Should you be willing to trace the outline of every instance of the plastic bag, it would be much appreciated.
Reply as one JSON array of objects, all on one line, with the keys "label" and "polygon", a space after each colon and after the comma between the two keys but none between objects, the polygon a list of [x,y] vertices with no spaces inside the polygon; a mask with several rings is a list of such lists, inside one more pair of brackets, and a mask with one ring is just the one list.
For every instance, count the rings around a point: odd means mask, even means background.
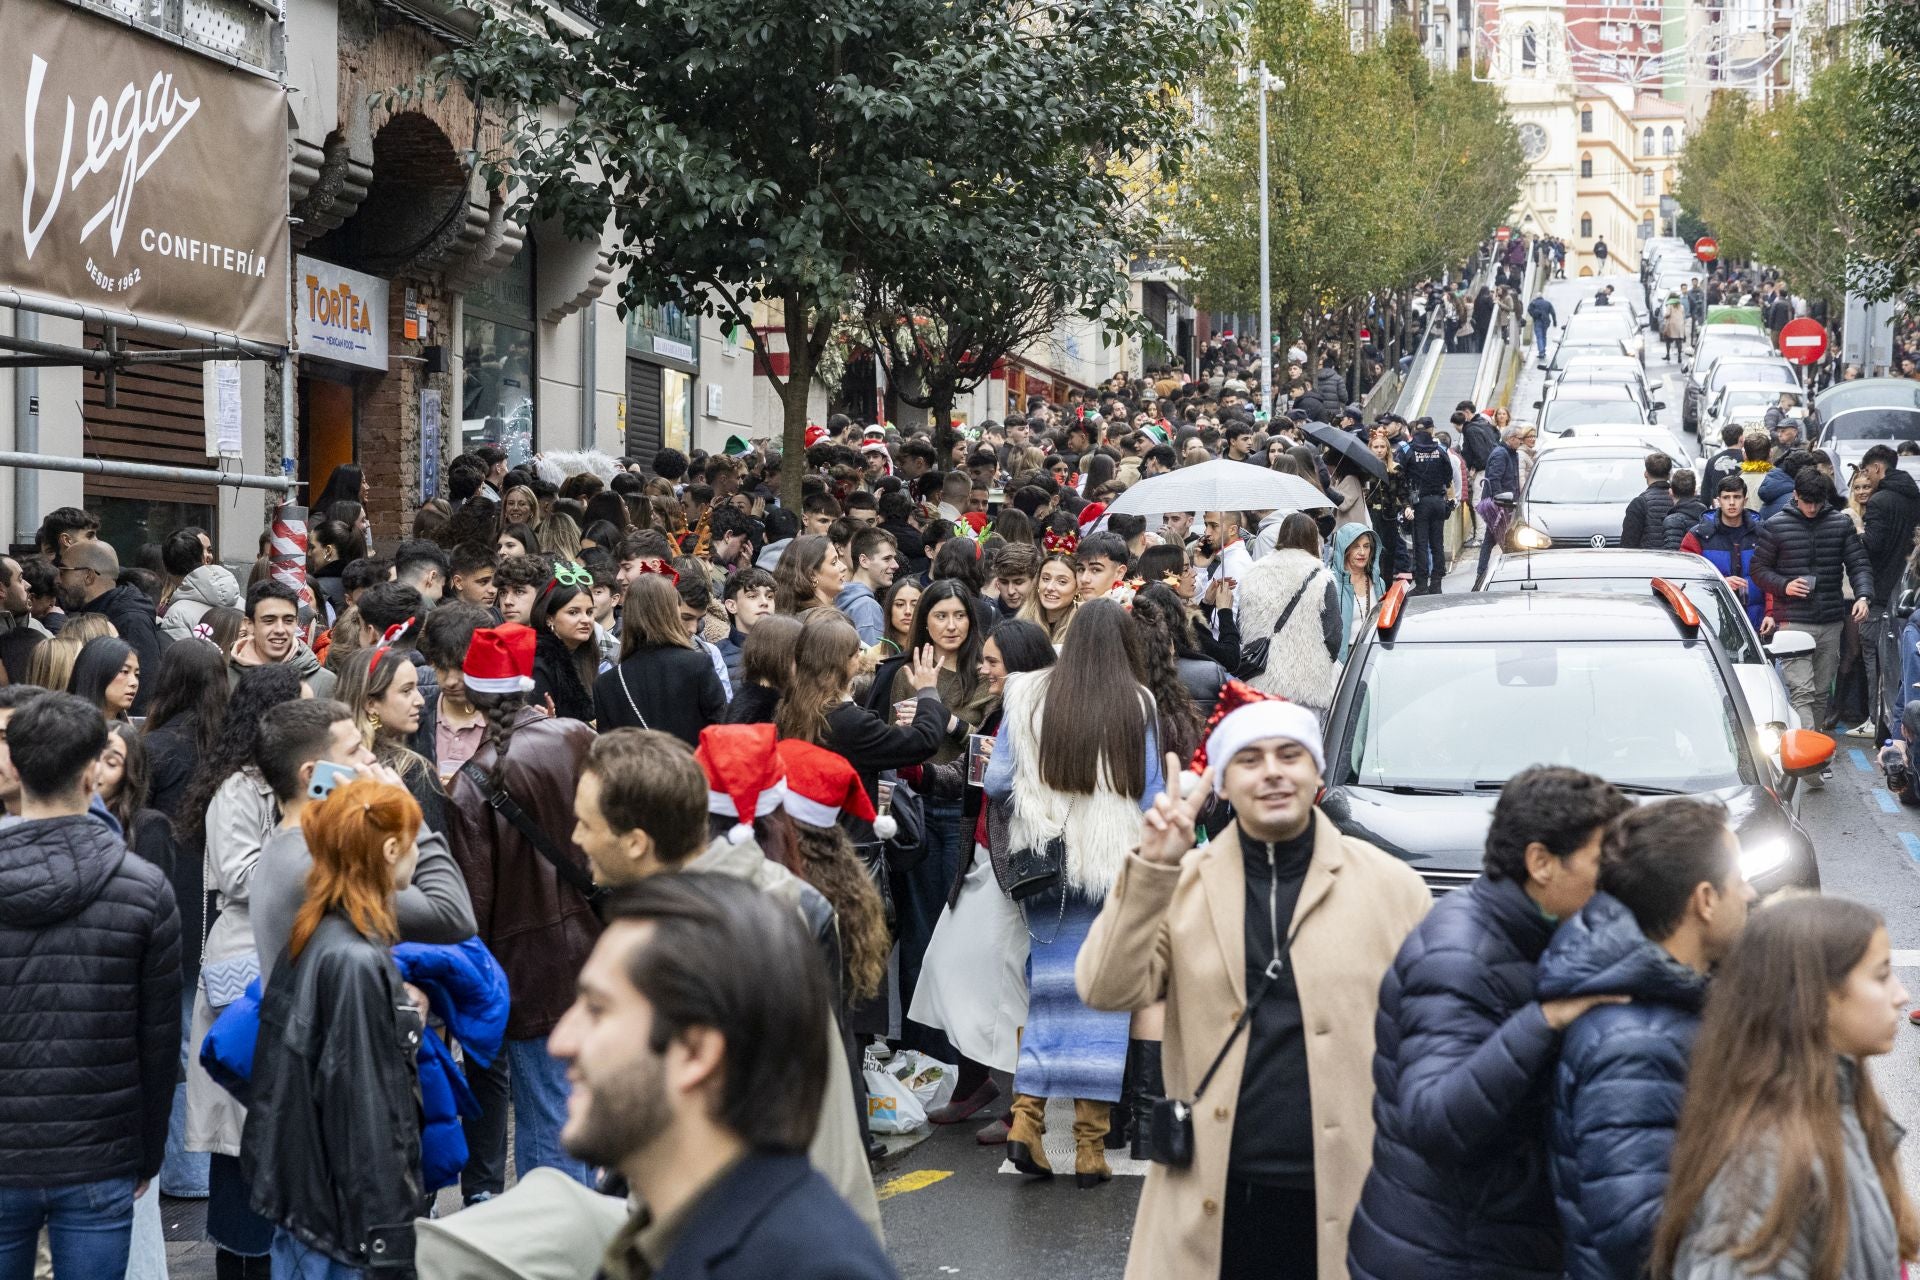
[{"label": "plastic bag", "polygon": [[953,1096],[957,1080],[956,1068],[918,1051],[901,1050],[888,1061],[885,1070],[906,1084],[925,1111],[929,1112],[947,1104]]},{"label": "plastic bag", "polygon": [[907,1083],[886,1070],[869,1067],[863,1071],[867,1094],[869,1129],[876,1134],[905,1134],[927,1125],[926,1109]]}]

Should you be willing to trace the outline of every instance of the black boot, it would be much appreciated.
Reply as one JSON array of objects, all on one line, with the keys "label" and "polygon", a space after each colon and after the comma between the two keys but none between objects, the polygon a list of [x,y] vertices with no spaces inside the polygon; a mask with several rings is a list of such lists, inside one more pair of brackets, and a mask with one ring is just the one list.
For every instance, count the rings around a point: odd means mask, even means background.
[{"label": "black boot", "polygon": [[1165,1095],[1162,1067],[1162,1044],[1158,1041],[1135,1041],[1133,1046],[1137,1053],[1133,1081],[1133,1091],[1129,1097],[1132,1113],[1131,1157],[1138,1160],[1151,1159],[1151,1119],[1154,1106]]},{"label": "black boot", "polygon": [[1106,1150],[1120,1150],[1128,1145],[1128,1128],[1131,1118],[1130,1098],[1137,1072],[1137,1049],[1143,1042],[1130,1038],[1124,1064],[1120,1101],[1113,1104],[1108,1129],[1104,1139],[1104,1145]]}]

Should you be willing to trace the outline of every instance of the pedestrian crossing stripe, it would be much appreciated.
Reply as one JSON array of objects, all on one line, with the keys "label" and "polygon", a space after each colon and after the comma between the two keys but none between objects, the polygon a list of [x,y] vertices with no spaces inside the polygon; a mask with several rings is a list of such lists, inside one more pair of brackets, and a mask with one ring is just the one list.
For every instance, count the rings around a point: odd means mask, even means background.
[{"label": "pedestrian crossing stripe", "polygon": [[931,1170],[917,1170],[891,1179],[876,1189],[876,1200],[884,1201],[896,1196],[924,1189],[953,1176],[953,1171]]}]

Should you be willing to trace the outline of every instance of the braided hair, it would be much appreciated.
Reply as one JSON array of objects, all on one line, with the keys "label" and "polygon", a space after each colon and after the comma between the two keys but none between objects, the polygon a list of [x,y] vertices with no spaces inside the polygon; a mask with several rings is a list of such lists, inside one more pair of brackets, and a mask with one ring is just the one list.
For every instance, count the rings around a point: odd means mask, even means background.
[{"label": "braided hair", "polygon": [[505,768],[517,718],[526,705],[526,693],[497,694],[483,693],[469,686],[467,695],[470,703],[486,717],[486,743],[495,750],[495,758],[489,778],[490,785],[496,789],[505,789]]}]

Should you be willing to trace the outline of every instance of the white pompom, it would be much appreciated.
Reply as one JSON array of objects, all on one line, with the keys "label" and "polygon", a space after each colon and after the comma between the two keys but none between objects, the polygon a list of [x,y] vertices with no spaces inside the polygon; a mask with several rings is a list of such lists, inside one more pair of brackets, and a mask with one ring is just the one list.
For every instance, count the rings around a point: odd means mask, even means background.
[{"label": "white pompom", "polygon": [[740,823],[730,828],[727,834],[729,844],[736,845],[743,843],[753,835],[753,828],[750,824]]},{"label": "white pompom", "polygon": [[889,814],[878,815],[872,824],[875,835],[883,841],[890,840],[898,833],[898,822]]},{"label": "white pompom", "polygon": [[1190,796],[1201,788],[1201,775],[1189,769],[1181,771],[1179,784],[1181,796]]}]

